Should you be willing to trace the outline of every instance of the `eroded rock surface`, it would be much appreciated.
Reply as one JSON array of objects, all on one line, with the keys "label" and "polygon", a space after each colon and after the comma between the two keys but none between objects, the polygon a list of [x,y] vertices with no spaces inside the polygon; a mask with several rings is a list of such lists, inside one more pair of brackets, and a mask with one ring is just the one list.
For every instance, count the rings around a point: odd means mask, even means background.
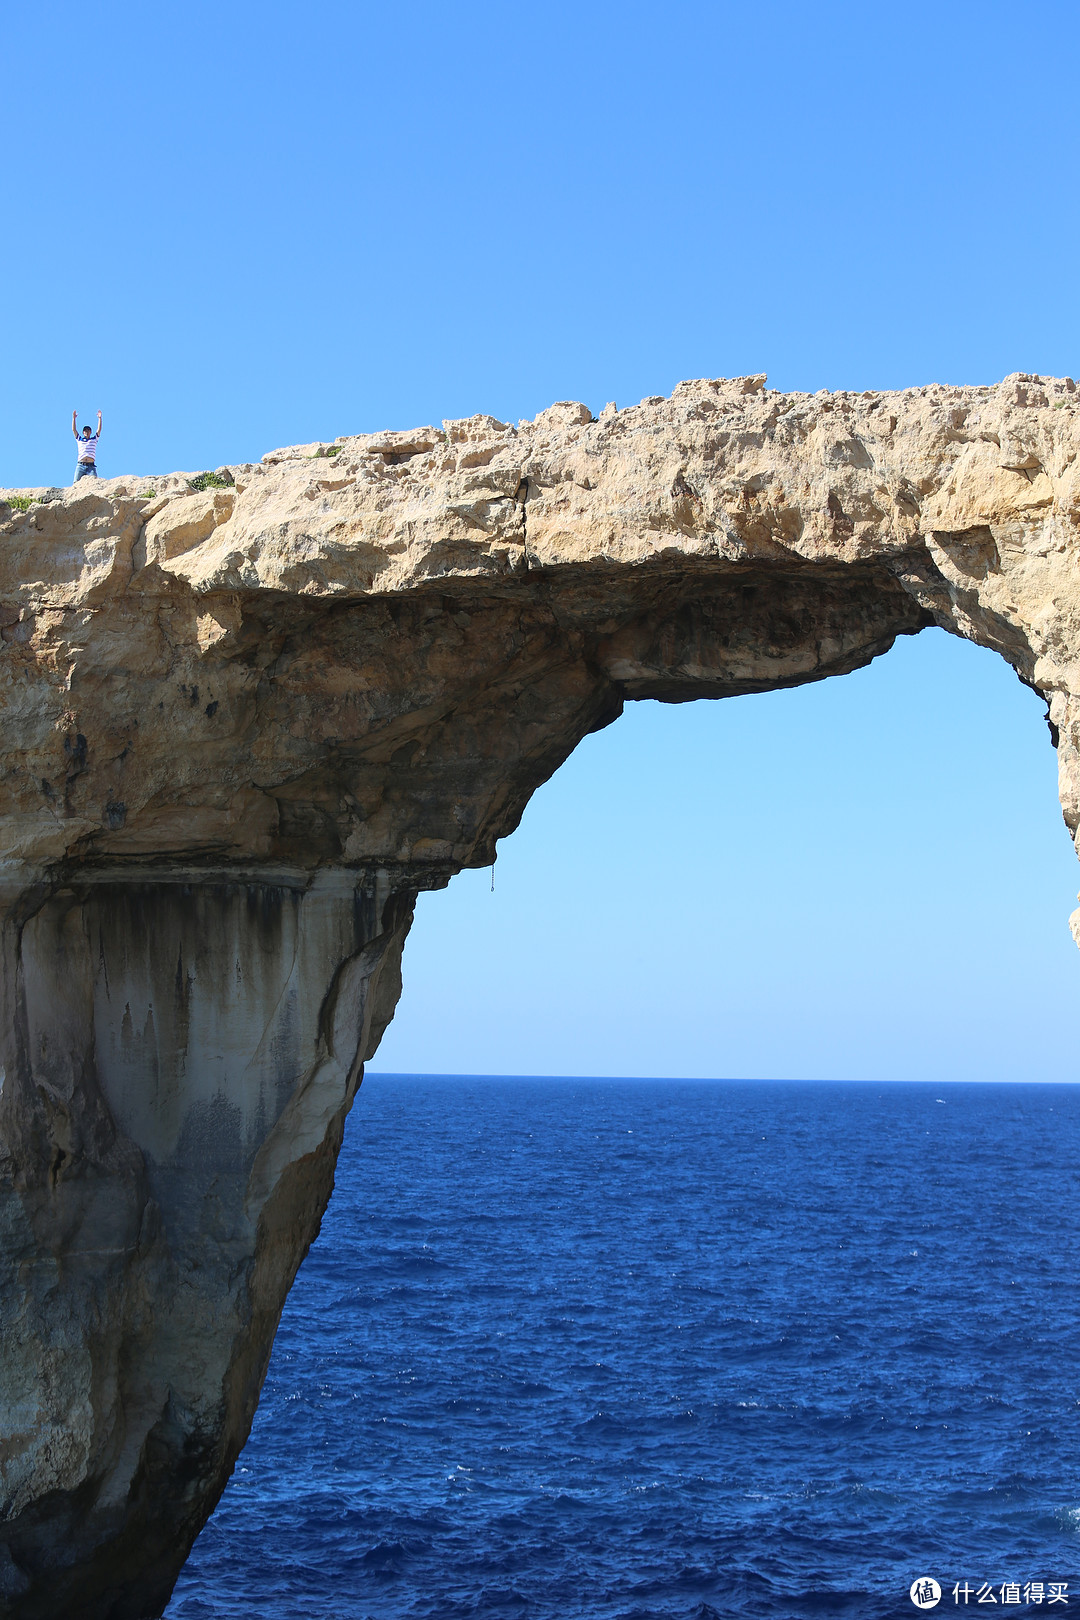
[{"label": "eroded rock surface", "polygon": [[886,395],[779,395],[758,378],[691,382],[625,412],[563,403],[516,427],[486,417],[279,451],[194,490],[189,476],[108,480],[0,506],[0,642],[3,1066],[0,1094],[0,1479],[0,1612],[20,1620],[137,1620],[157,1614],[247,1435],[284,1297],[326,1206],[346,1111],[398,997],[400,956],[416,892],[490,860],[533,793],[589,731],[615,720],[627,698],[684,699],[763,691],[850,671],[931,623],[998,650],[1047,700],[1068,827],[1080,822],[1080,399],[1071,381],[1019,376],[992,388],[931,387]]}]

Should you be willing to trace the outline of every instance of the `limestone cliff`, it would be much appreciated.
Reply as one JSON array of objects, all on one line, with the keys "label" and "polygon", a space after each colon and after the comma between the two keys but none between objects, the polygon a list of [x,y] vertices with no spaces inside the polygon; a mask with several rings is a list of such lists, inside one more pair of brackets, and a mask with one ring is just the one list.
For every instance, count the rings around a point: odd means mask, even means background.
[{"label": "limestone cliff", "polygon": [[1067,824],[1080,821],[1080,398],[1071,382],[1018,375],[993,388],[931,387],[886,395],[779,395],[757,378],[693,382],[624,412],[561,403],[516,428],[485,417],[284,450],[206,478],[113,479],[0,503],[0,644],[3,1064],[0,1086],[0,1478],[0,1613],[21,1619],[137,1620],[160,1613],[191,1542],[215,1503],[248,1431],[283,1300],[328,1199],[345,1114],[396,1001],[400,955],[416,892],[490,860],[531,796],[587,732],[615,720],[627,698],[685,699],[762,691],[850,671],[931,623],[997,649],[1047,700]]}]

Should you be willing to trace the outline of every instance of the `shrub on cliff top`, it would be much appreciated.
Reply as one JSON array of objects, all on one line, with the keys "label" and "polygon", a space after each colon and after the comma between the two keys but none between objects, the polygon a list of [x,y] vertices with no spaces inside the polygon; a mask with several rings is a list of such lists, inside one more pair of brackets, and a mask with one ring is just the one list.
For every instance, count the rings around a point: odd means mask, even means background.
[{"label": "shrub on cliff top", "polygon": [[227,488],[232,486],[231,478],[224,477],[215,472],[202,472],[193,479],[188,481],[190,490],[201,492],[211,488]]}]

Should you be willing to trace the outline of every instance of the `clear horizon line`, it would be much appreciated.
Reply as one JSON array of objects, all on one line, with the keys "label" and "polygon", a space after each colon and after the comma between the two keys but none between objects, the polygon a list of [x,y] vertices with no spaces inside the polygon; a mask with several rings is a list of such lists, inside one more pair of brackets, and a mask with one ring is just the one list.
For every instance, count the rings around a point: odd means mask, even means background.
[{"label": "clear horizon line", "polygon": [[571,1081],[590,1080],[645,1081],[733,1084],[888,1085],[958,1086],[967,1085],[1047,1085],[1064,1086],[1080,1084],[1080,1079],[1033,1078],[1015,1079],[964,1077],[926,1079],[918,1076],[906,1079],[887,1078],[815,1077],[712,1075],[696,1076],[676,1075],[560,1074],[490,1071],[434,1071],[374,1070],[365,1068],[364,1078],[506,1079]]}]

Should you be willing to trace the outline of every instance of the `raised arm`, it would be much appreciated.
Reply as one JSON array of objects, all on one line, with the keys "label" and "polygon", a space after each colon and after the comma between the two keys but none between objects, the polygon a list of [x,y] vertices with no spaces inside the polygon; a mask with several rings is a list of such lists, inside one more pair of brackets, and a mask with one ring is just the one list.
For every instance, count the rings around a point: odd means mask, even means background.
[{"label": "raised arm", "polygon": [[97,411],[97,436],[100,436],[102,427],[102,414],[100,410]]},{"label": "raised arm", "polygon": [[77,416],[77,410],[73,409],[72,418],[72,431],[74,436],[78,439]]}]

